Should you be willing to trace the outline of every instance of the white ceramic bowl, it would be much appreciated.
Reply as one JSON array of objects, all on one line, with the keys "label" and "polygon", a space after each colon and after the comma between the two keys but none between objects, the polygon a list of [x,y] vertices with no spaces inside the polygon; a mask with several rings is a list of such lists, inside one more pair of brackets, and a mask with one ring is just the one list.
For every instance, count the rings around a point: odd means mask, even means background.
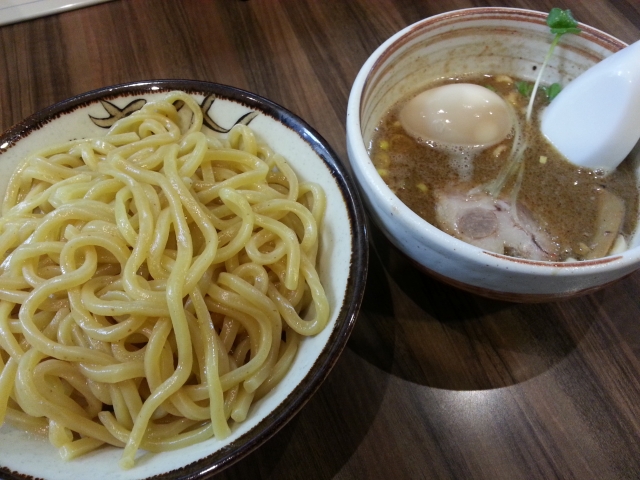
[{"label": "white ceramic bowl", "polygon": [[[364,64],[352,86],[347,113],[347,146],[350,163],[370,214],[389,240],[424,270],[448,283],[488,297],[521,302],[545,301],[592,292],[636,270],[640,265],[640,237],[636,233],[631,240],[629,249],[623,253],[595,260],[576,263],[555,263],[524,260],[493,253],[471,245],[446,234],[422,219],[397,198],[381,178],[367,154],[366,147],[381,116],[400,99],[433,80],[471,73],[502,73],[533,80],[553,38],[546,23],[546,13],[511,8],[472,8],[445,13],[425,19],[398,32],[378,48]],[[627,45],[607,34],[582,24],[583,32],[579,35],[564,35],[543,77],[544,82],[565,84],[592,65]]]},{"label": "white ceramic bowl", "polygon": [[327,210],[321,235],[318,270],[331,306],[330,323],[319,335],[303,339],[292,367],[283,380],[268,394],[252,406],[246,421],[232,426],[231,436],[221,441],[213,439],[183,449],[152,455],[140,451],[133,469],[125,471],[118,468],[121,449],[106,447],[69,462],[62,461],[56,449],[45,439],[31,437],[6,425],[0,428],[0,479],[41,478],[55,480],[82,479],[139,479],[159,476],[164,479],[194,479],[207,477],[238,460],[263,443],[288,421],[314,393],[335,363],[346,343],[356,318],[363,296],[368,264],[368,249],[363,210],[355,189],[330,146],[303,121],[283,108],[259,96],[227,86],[195,81],[165,80],[144,82],[105,88],[64,101],[34,115],[0,136],[0,192],[6,188],[7,175],[23,155],[48,142],[60,143],[74,138],[97,136],[106,130],[95,125],[88,116],[103,118],[108,116],[101,101],[109,101],[121,109],[134,100],[142,98],[148,100],[172,90],[185,90],[205,105],[204,99],[215,100],[207,112],[212,120],[222,127],[229,128],[245,114],[256,112],[249,126],[277,152],[282,154],[300,177],[321,184],[327,195]]}]

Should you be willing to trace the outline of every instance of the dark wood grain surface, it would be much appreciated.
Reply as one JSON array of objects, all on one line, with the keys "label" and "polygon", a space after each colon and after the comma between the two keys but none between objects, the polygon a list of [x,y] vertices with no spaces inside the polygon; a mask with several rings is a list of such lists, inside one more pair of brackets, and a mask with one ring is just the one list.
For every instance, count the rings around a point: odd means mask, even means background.
[{"label": "dark wood grain surface", "polygon": [[[404,479],[423,478],[500,479],[640,479],[640,272],[590,296],[551,304],[517,305],[483,299],[444,285],[416,271],[375,229],[365,302],[348,347],[325,383],[300,413],[263,447],[218,475],[223,479]],[[144,79],[179,78],[206,80],[232,85],[263,95],[300,115],[324,136],[346,163],[345,120],[349,89],[361,65],[376,47],[396,31],[427,16],[454,9],[477,6],[509,6],[548,11],[553,6],[571,9],[576,17],[629,43],[640,39],[640,2],[636,0],[525,0],[499,1],[467,0],[183,0],[118,0],[0,28],[0,127],[2,131],[32,113],[64,98],[107,85]]]}]

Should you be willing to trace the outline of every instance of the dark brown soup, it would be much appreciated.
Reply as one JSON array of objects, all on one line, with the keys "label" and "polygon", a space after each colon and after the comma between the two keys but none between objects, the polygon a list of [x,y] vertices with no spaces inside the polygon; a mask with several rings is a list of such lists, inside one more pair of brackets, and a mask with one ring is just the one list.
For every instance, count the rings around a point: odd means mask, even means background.
[{"label": "dark brown soup", "polygon": [[[638,203],[637,181],[631,161],[624,161],[617,170],[608,174],[577,167],[565,160],[536,129],[532,128],[527,134],[528,144],[524,157],[523,174],[517,196],[518,211],[525,212],[527,218],[532,218],[554,244],[554,253],[547,260],[586,259],[596,248],[595,241],[601,228],[603,195],[622,200],[624,216],[619,232],[604,232],[628,239],[636,226]],[[401,102],[384,116],[368,147],[371,159],[386,183],[407,206],[427,221],[450,234],[463,238],[441,223],[437,214],[438,202],[444,192],[465,196],[465,201],[469,201],[469,192],[495,180],[509,159],[513,134],[500,143],[475,153],[452,149],[444,150],[429,142],[419,142],[405,132],[398,119],[399,112],[405,102]],[[523,125],[528,98],[517,91],[514,80],[503,75],[448,80],[431,86],[460,81],[482,85],[493,90],[512,104]],[[508,201],[517,181],[513,177],[500,191],[500,198]],[[532,125],[538,125],[537,112],[547,103],[544,95],[538,94]],[[527,257],[520,252],[514,252],[505,246],[497,249],[498,253]]]}]

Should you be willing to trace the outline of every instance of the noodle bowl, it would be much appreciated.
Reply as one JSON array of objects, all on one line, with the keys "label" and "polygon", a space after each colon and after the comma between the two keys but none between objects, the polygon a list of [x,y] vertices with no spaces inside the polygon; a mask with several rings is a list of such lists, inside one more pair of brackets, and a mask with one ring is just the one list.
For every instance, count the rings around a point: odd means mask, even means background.
[{"label": "noodle bowl", "polygon": [[202,123],[211,120],[190,94],[173,92],[114,122],[106,136],[76,140],[40,150],[26,158],[17,168],[7,187],[0,222],[0,248],[3,256],[0,283],[0,419],[28,431],[43,431],[67,460],[107,444],[124,448],[120,465],[130,469],[138,448],[153,452],[177,449],[210,438],[225,439],[236,424],[248,418],[252,404],[276,386],[292,367],[302,337],[320,334],[332,319],[332,308],[316,267],[327,196],[319,184],[300,181],[286,159],[259,140],[250,127],[239,122],[224,135],[214,135]]}]

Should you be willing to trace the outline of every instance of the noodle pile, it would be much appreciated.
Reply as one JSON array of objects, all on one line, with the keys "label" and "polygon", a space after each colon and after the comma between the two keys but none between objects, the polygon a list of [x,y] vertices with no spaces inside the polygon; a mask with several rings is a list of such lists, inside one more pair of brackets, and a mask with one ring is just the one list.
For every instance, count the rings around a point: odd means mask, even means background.
[{"label": "noodle pile", "polygon": [[295,356],[301,336],[318,334],[329,320],[329,305],[315,269],[319,229],[326,203],[323,190],[316,184],[300,182],[284,158],[258,142],[249,127],[236,124],[223,139],[203,132],[203,112],[191,96],[175,91],[116,122],[104,137],[74,141],[42,150],[25,159],[12,176],[3,202],[0,228],[0,426],[4,421],[27,431],[44,432],[67,460],[107,444],[124,448],[120,466],[131,468],[138,448],[156,452],[180,448],[214,436],[220,439],[230,434],[230,424],[244,420],[253,401],[265,395],[285,375]]}]

